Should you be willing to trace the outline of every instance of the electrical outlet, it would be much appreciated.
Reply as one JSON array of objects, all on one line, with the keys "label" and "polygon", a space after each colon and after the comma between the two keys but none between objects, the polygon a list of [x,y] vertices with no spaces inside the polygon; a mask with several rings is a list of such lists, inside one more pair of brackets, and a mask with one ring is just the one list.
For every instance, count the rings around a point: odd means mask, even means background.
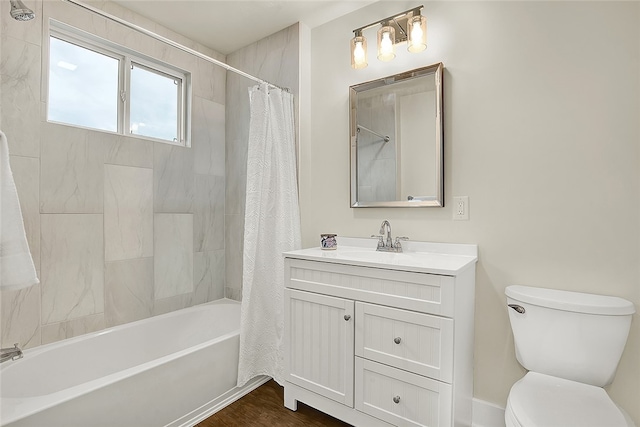
[{"label": "electrical outlet", "polygon": [[453,210],[453,220],[469,220],[469,196],[460,196],[454,197]]}]

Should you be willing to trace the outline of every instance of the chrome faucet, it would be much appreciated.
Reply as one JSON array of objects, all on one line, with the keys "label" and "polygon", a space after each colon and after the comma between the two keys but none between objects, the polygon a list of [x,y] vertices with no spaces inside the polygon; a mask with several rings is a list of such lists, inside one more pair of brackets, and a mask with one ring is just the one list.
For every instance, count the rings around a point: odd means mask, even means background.
[{"label": "chrome faucet", "polygon": [[393,243],[392,241],[391,232],[391,228],[390,224],[388,220],[384,220],[381,225],[379,233],[380,235],[384,235],[386,230],[386,238],[385,247],[391,247]]},{"label": "chrome faucet", "polygon": [[0,363],[11,360],[15,360],[19,359],[23,357],[23,351],[19,348],[17,343],[15,343],[13,348],[4,348],[0,349]]},{"label": "chrome faucet", "polygon": [[[384,220],[381,225],[379,235],[372,235],[371,237],[378,237],[377,251],[392,252],[396,252],[401,253],[403,250],[400,240],[408,240],[408,237],[396,237],[395,242],[393,240],[391,234],[391,226],[388,220]],[[385,238],[385,232],[386,234],[386,241]]]}]

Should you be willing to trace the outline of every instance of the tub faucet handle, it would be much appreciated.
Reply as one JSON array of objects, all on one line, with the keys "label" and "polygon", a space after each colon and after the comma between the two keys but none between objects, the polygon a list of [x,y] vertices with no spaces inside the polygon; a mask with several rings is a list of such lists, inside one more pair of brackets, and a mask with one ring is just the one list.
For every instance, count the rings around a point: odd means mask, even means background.
[{"label": "tub faucet handle", "polygon": [[22,358],[23,354],[22,350],[18,347],[18,343],[15,343],[13,348],[6,348],[0,349],[0,363],[11,360],[16,360]]}]

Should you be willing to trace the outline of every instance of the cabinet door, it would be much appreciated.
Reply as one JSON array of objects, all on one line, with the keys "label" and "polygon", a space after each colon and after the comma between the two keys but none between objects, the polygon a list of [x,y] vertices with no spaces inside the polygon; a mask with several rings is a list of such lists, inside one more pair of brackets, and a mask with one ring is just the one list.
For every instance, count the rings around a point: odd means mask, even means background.
[{"label": "cabinet door", "polygon": [[285,289],[285,358],[287,381],[353,408],[354,339],[354,301],[307,292]]}]

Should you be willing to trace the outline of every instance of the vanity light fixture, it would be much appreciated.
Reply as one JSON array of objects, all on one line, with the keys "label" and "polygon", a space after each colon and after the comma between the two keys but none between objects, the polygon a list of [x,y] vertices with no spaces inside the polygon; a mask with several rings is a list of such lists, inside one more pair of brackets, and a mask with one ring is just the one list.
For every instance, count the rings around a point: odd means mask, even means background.
[{"label": "vanity light fixture", "polygon": [[367,43],[366,39],[363,35],[363,30],[379,25],[381,25],[377,33],[377,58],[382,61],[389,61],[395,58],[395,45],[406,41],[408,51],[414,53],[420,52],[426,49],[426,18],[421,13],[422,6],[417,7],[353,30],[354,36],[350,43],[351,49],[351,64],[352,68],[357,69],[365,68],[368,64],[367,59]]}]

